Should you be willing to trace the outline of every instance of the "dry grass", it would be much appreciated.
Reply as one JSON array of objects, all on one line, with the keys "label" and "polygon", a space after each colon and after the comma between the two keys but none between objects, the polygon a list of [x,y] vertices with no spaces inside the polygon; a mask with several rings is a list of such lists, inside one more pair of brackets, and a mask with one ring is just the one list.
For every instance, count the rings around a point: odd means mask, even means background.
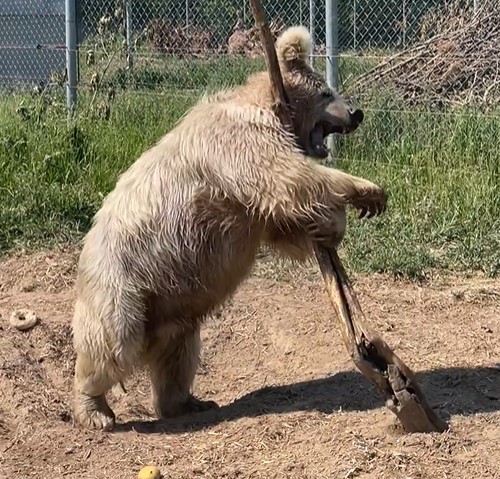
[{"label": "dry grass", "polygon": [[398,97],[403,98],[407,104],[425,106],[498,106],[500,102],[500,74],[498,54],[500,47],[500,5],[497,0],[483,0],[476,13],[470,8],[464,8],[464,1],[455,0],[443,7],[427,14],[422,26],[422,41],[402,52],[383,60],[375,67],[355,80],[349,87],[351,91],[361,92],[388,86],[393,87]]}]

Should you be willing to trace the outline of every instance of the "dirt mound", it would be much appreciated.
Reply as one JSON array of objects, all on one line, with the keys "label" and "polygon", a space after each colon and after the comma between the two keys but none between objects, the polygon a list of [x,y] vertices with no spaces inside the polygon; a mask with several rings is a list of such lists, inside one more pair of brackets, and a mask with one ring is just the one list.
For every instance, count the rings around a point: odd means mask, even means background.
[{"label": "dirt mound", "polygon": [[214,53],[214,34],[208,29],[200,29],[192,26],[178,25],[174,25],[169,19],[155,19],[148,24],[145,30],[146,36],[154,51],[177,56],[181,58],[188,56]]},{"label": "dirt mound", "polygon": [[422,40],[419,44],[384,60],[378,65],[360,77],[349,87],[349,91],[356,94],[383,86],[392,89],[398,98],[402,98],[408,105],[438,106],[491,106],[500,104],[500,72],[499,63],[500,41],[500,3],[496,0],[483,0],[475,14],[472,8],[472,3],[455,0],[446,6],[432,11],[424,19],[421,32]]},{"label": "dirt mound", "polygon": [[[227,43],[227,50],[229,54],[235,54],[244,55],[250,58],[255,58],[263,56],[263,52],[260,37],[259,28],[257,27],[244,28],[242,21],[238,20]],[[283,32],[285,25],[280,19],[275,19],[270,22],[269,27],[272,36],[274,40]]]},{"label": "dirt mound", "polygon": [[[195,394],[219,402],[220,409],[167,421],[155,421],[151,410],[147,373],[139,371],[125,383],[127,395],[117,387],[109,396],[118,418],[117,430],[108,434],[86,431],[73,424],[70,404],[74,356],[71,345],[70,323],[74,299],[73,287],[61,285],[61,276],[70,285],[67,267],[73,268],[77,257],[71,252],[12,258],[0,265],[5,284],[0,297],[0,477],[38,478],[61,477],[88,479],[116,477],[134,479],[142,465],[157,464],[166,477],[243,479],[384,478],[390,479],[443,477],[496,479],[500,466],[500,348],[498,318],[500,311],[500,281],[483,279],[443,280],[423,287],[378,276],[357,279],[356,289],[369,320],[401,357],[419,373],[419,379],[431,404],[446,418],[451,417],[452,430],[444,434],[403,435],[393,427],[393,419],[370,384],[354,369],[333,322],[333,313],[319,276],[306,268],[290,270],[264,259],[221,316],[213,318],[204,326],[202,363],[196,379]],[[46,275],[32,291],[20,291],[15,272],[30,270],[43,274],[46,256],[61,266],[51,270],[54,286]],[[41,321],[30,331],[19,331],[8,324],[10,311],[26,307],[36,312]]]}]

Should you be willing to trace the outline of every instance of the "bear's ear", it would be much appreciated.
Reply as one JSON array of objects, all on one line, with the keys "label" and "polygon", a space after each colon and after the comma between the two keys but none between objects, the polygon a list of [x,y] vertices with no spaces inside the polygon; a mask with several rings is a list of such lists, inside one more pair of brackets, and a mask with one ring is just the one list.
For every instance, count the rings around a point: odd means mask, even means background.
[{"label": "bear's ear", "polygon": [[276,41],[276,49],[279,62],[285,69],[290,70],[294,68],[299,68],[305,66],[308,62],[312,47],[312,43],[310,34],[307,28],[303,26],[295,26],[287,29],[280,35]]}]

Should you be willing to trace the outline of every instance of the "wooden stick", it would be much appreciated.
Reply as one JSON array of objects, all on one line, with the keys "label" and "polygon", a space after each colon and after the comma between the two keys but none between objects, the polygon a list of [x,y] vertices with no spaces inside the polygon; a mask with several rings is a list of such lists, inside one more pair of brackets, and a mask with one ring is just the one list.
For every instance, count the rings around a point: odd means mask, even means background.
[{"label": "wooden stick", "polygon": [[255,1],[251,0],[250,2],[255,20],[258,28],[265,55],[266,63],[270,76],[271,85],[273,96],[276,102],[277,113],[284,126],[291,131],[293,131],[293,125],[291,117],[287,95],[284,86],[273,38],[260,0]]},{"label": "wooden stick", "polygon": [[416,380],[415,375],[390,348],[385,341],[366,324],[364,315],[336,250],[323,248],[316,246],[316,256],[326,285],[326,289],[340,319],[340,329],[343,340],[355,364],[367,379],[374,383],[385,399],[385,403],[389,410],[397,416],[406,432],[442,432],[448,429],[448,425],[436,415],[434,411],[428,404]]},{"label": "wooden stick", "polygon": [[[324,248],[315,244],[315,254],[326,285],[327,292],[340,320],[341,335],[349,353],[358,369],[379,389],[385,399],[385,405],[399,418],[406,432],[444,432],[449,426],[438,417],[426,401],[413,373],[377,334],[367,326],[361,309],[336,250]],[[265,54],[273,92],[275,96],[278,114],[286,128],[293,128],[285,90],[274,44],[260,0],[250,0],[256,22],[258,26]]]}]

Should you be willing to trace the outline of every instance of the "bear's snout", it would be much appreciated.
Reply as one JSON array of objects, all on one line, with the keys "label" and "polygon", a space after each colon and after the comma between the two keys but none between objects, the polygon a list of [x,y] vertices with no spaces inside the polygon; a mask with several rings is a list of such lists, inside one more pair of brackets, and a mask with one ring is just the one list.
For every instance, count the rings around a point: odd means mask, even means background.
[{"label": "bear's snout", "polygon": [[355,111],[350,114],[351,118],[351,121],[354,127],[357,127],[362,123],[364,118],[364,114],[362,110],[358,109],[355,110]]}]

